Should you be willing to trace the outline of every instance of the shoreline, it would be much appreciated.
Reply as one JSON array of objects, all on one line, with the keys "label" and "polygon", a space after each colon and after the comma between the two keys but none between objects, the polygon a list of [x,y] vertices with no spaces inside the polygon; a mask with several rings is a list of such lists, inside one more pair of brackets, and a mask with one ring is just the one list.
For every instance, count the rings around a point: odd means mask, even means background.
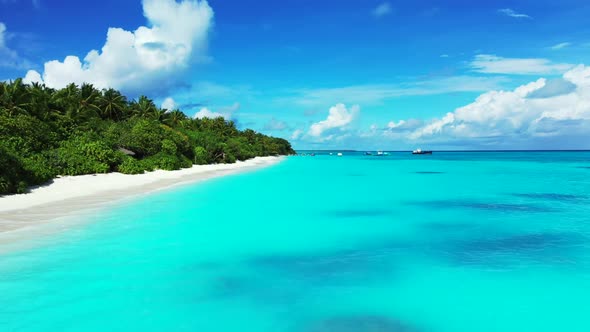
[{"label": "shoreline", "polygon": [[58,177],[46,185],[33,188],[29,193],[0,197],[0,234],[46,224],[53,220],[77,214],[84,211],[98,208],[127,199],[183,185],[195,183],[209,179],[259,169],[273,165],[283,161],[286,157],[257,157],[249,160],[232,164],[194,165],[190,168],[173,171],[158,170],[142,174],[132,175],[113,173]]}]

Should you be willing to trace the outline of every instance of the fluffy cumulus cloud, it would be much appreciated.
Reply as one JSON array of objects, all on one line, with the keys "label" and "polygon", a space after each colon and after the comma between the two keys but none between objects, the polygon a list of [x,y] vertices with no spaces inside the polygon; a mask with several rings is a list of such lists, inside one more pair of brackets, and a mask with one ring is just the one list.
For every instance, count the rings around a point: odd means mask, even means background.
[{"label": "fluffy cumulus cloud", "polygon": [[222,117],[228,120],[232,118],[234,113],[238,111],[240,107],[240,103],[235,103],[229,106],[224,106],[217,108],[217,111],[213,111],[206,107],[201,108],[194,116],[194,118],[200,118],[198,119],[207,118],[215,118]]},{"label": "fluffy cumulus cloud", "polygon": [[569,81],[562,78],[558,78],[556,79],[546,80],[543,88],[534,91],[530,93],[527,97],[532,98],[547,98],[556,96],[563,95],[576,91],[576,85]]},{"label": "fluffy cumulus cloud", "polygon": [[315,137],[320,137],[325,133],[329,131],[338,130],[343,130],[356,118],[360,111],[360,107],[358,105],[354,105],[348,109],[344,104],[340,103],[330,108],[328,116],[325,120],[312,124],[309,130],[308,135]]},{"label": "fluffy cumulus cloud", "polygon": [[169,97],[162,102],[161,107],[163,109],[172,110],[176,108],[177,108],[176,102],[175,102],[173,98]]},{"label": "fluffy cumulus cloud", "polygon": [[214,112],[209,109],[205,107],[203,108],[201,108],[194,116],[194,118],[202,119],[203,118],[216,118],[221,117],[225,118],[227,117],[223,114],[218,112]]},{"label": "fluffy cumulus cloud", "polygon": [[[571,146],[587,140],[590,127],[590,67],[580,65],[566,72],[560,80],[557,89],[549,80],[542,78],[509,91],[492,91],[482,94],[472,103],[447,114],[411,132],[407,138],[414,140],[446,141],[472,139],[486,139],[497,143],[501,141],[515,142],[522,141],[533,142],[542,138],[551,138],[553,142]],[[571,140],[571,137],[578,137],[578,140]],[[569,138],[569,142],[563,138]]]},{"label": "fluffy cumulus cloud", "polygon": [[23,77],[23,82],[29,84],[35,82],[43,82],[43,80],[39,72],[33,70],[29,70],[26,74],[24,78]]},{"label": "fluffy cumulus cloud", "polygon": [[469,67],[475,72],[490,74],[513,74],[517,75],[550,74],[561,74],[575,66],[565,63],[554,63],[547,59],[539,58],[506,58],[494,55],[486,54],[479,54],[470,62]]},{"label": "fluffy cumulus cloud", "polygon": [[208,36],[213,20],[213,11],[206,0],[186,0],[179,2],[172,0],[143,0],[143,11],[149,26],[141,26],[132,32],[119,28],[109,28],[105,44],[100,51],[92,50],[82,59],[73,55],[68,56],[62,61],[55,60],[45,63],[42,75],[30,70],[26,76],[29,81],[42,79],[45,84],[51,87],[60,88],[72,82],[79,84],[86,82],[91,83],[100,88],[112,87],[129,91],[159,89],[168,84],[173,84],[175,75],[195,62],[204,59]]}]

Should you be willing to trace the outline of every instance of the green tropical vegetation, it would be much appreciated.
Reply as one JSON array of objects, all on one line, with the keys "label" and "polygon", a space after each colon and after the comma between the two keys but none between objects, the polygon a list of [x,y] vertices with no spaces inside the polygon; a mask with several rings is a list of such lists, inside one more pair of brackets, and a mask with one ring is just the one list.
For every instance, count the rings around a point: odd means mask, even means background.
[{"label": "green tropical vegetation", "polygon": [[76,175],[113,172],[136,174],[157,169],[172,170],[190,167],[194,164],[233,163],[237,160],[246,160],[257,156],[286,155],[294,153],[289,142],[285,139],[270,137],[249,129],[238,130],[234,122],[219,118],[192,119],[179,110],[168,110],[157,107],[151,99],[142,96],[135,100],[129,100],[119,91],[112,89],[98,90],[90,84],[77,85],[71,84],[62,89],[54,89],[35,83],[28,85],[18,79],[11,82],[0,82],[0,195],[25,192],[31,186],[41,184],[61,175]]}]

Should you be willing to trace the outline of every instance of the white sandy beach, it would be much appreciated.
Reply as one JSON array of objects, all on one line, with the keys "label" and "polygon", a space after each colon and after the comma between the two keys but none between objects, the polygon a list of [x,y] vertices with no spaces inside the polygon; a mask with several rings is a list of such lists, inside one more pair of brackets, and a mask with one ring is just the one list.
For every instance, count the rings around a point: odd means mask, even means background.
[{"label": "white sandy beach", "polygon": [[32,189],[30,193],[0,197],[0,232],[15,230],[39,224],[84,210],[94,208],[123,199],[183,184],[191,183],[215,177],[252,170],[275,164],[284,159],[280,157],[259,157],[250,160],[233,164],[196,165],[191,168],[174,171],[164,171],[160,170],[137,175],[127,175],[119,173],[115,173],[62,177],[55,179],[52,183]]}]

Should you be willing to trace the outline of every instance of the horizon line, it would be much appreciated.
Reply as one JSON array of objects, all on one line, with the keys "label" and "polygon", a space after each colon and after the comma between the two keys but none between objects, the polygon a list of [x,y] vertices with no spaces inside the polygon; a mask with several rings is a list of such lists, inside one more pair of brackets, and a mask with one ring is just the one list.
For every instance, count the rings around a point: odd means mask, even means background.
[{"label": "horizon line", "polygon": [[[435,152],[590,152],[590,149],[505,149],[503,150],[428,150]],[[374,151],[393,152],[411,152],[414,150],[365,150],[343,149],[293,149],[296,151],[305,151],[328,152],[370,152]]]}]

